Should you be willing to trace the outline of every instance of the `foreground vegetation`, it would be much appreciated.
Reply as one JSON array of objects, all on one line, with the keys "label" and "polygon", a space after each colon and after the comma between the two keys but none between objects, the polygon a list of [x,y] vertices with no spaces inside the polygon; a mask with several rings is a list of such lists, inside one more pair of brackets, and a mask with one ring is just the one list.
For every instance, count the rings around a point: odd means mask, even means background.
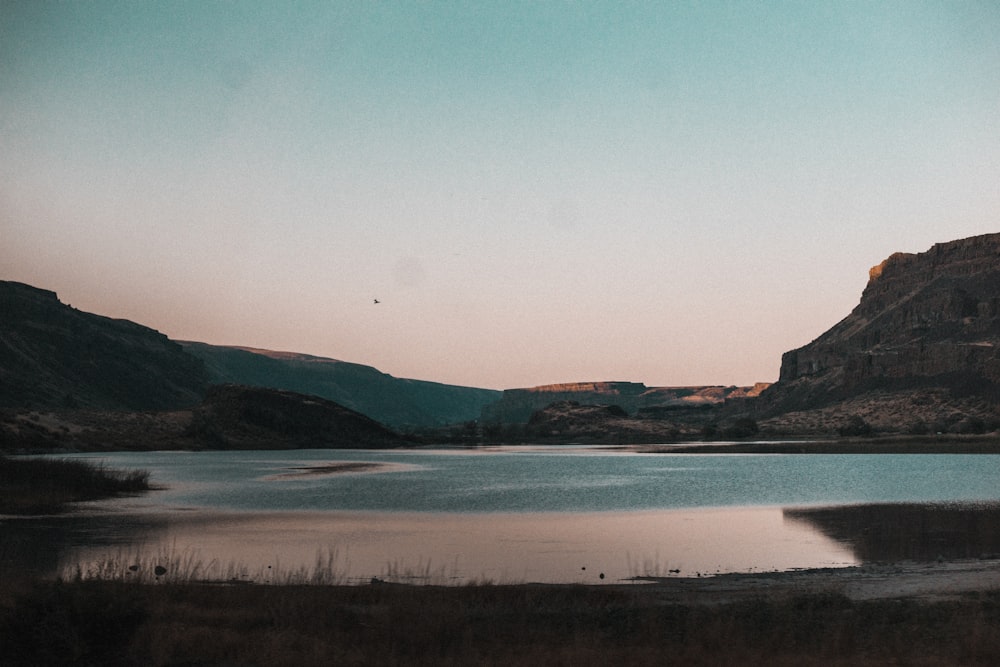
[{"label": "foreground vegetation", "polygon": [[102,465],[76,460],[9,457],[0,455],[0,514],[40,514],[56,512],[64,508],[67,503],[113,497],[121,494],[136,493],[150,489],[149,473],[145,471],[123,471],[108,469]]},{"label": "foreground vegetation", "polygon": [[890,600],[858,602],[829,593],[708,605],[688,605],[661,600],[641,586],[631,589],[572,586],[519,586],[415,587],[384,584],[365,586],[248,586],[181,583],[159,585],[101,581],[40,582],[18,591],[0,589],[0,638],[6,664],[179,665],[475,664],[519,665],[662,664],[767,664],[772,665],[849,664],[988,665],[1000,658],[1000,593],[983,593],[951,601]]}]

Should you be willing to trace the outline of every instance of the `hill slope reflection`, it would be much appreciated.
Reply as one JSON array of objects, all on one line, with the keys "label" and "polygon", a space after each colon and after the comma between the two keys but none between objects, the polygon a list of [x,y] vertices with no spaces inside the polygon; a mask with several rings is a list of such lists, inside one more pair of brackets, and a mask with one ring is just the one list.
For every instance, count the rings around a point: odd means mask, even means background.
[{"label": "hill slope reflection", "polygon": [[996,504],[879,504],[787,509],[783,512],[787,518],[804,522],[853,551],[856,558],[863,562],[922,561],[989,557],[996,558],[1000,551],[1000,505]]}]

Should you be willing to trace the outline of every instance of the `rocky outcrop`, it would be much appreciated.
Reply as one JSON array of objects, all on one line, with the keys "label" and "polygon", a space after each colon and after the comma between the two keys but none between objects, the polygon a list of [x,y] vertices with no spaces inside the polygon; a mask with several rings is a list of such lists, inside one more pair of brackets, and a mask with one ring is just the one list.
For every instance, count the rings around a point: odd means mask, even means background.
[{"label": "rocky outcrop", "polygon": [[574,401],[560,401],[548,405],[532,414],[526,425],[513,431],[526,440],[551,444],[596,443],[613,444],[667,443],[680,440],[703,439],[729,439],[750,437],[758,433],[758,426],[753,419],[734,410],[732,405],[715,404],[697,408],[682,408],[656,416],[630,416],[617,405],[582,405]]},{"label": "rocky outcrop", "polygon": [[197,403],[207,382],[203,364],[161,333],[129,321],[104,317],[80,311],[60,302],[56,293],[16,282],[0,281],[0,407],[29,408],[77,408],[82,407],[137,410],[189,406]]},{"label": "rocky outcrop", "polygon": [[922,254],[894,254],[870,270],[869,280],[857,307],[843,320],[809,344],[783,354],[779,382],[762,394],[761,410],[770,414],[824,408],[872,392],[912,392],[946,390],[955,400],[970,397],[996,405],[1000,394],[1000,233],[937,244]]},{"label": "rocky outcrop", "polygon": [[616,405],[582,405],[574,401],[557,401],[533,413],[524,429],[524,436],[536,442],[583,443],[592,442],[614,444],[659,442],[676,438],[677,433],[673,425],[665,422],[630,418],[624,410]]},{"label": "rocky outcrop", "polygon": [[715,406],[759,395],[768,385],[762,382],[752,387],[718,386],[676,387],[646,387],[643,383],[623,382],[583,382],[537,386],[539,387],[505,390],[500,400],[483,407],[481,421],[487,424],[524,424],[538,411],[554,403],[569,402],[585,405],[615,405],[629,415],[651,418],[660,418],[667,414],[702,407]]}]

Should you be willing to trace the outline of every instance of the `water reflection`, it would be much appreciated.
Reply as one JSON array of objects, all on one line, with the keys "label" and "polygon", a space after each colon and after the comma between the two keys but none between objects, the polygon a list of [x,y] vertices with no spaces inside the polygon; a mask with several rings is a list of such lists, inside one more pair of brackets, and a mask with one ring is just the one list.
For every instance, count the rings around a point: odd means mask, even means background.
[{"label": "water reflection", "polygon": [[902,502],[995,499],[1000,456],[729,456],[614,453],[546,448],[514,452],[446,451],[153,452],[100,455],[110,467],[148,469],[161,490],[128,499],[82,505],[80,511],[60,518],[0,519],[0,568],[51,575],[108,564],[113,572],[141,562],[170,561],[209,576],[265,579],[315,566],[318,554],[337,579],[362,582],[374,577],[447,583],[475,580],[600,583],[647,575],[682,575],[841,566],[867,561],[969,557],[1000,552],[1000,505],[888,504]]},{"label": "water reflection", "polygon": [[0,575],[13,572],[52,576],[109,565],[123,572],[132,563],[170,562],[189,571],[196,566],[204,577],[277,581],[290,573],[315,568],[318,556],[337,581],[362,582],[375,578],[455,584],[478,580],[501,582],[601,583],[647,575],[668,576],[846,566],[867,562],[972,558],[1000,553],[1000,504],[874,504],[807,508],[726,508],[629,512],[485,514],[334,512],[89,511],[58,517],[0,520]]},{"label": "water reflection", "polygon": [[596,513],[451,514],[439,513],[304,512],[232,513],[205,512],[143,513],[119,517],[78,517],[81,528],[41,521],[32,535],[31,521],[0,522],[0,539],[6,540],[21,530],[21,541],[34,546],[21,553],[29,560],[44,551],[48,557],[33,561],[39,572],[71,574],[77,567],[122,573],[133,563],[173,563],[172,567],[209,578],[279,581],[291,573],[313,568],[319,558],[339,582],[364,582],[376,578],[451,584],[482,580],[497,582],[608,583],[639,576],[694,576],[720,573],[856,565],[850,550],[803,521],[787,521],[780,508],[719,508],[715,509]]},{"label": "water reflection", "polygon": [[785,514],[789,519],[805,522],[850,549],[858,559],[864,562],[887,562],[904,560],[929,561],[940,559],[976,558],[1000,554],[1000,504],[955,504],[878,504],[812,508],[786,509]]},{"label": "water reflection", "polygon": [[8,517],[0,520],[0,576],[16,573],[54,577],[64,567],[66,556],[78,549],[96,549],[115,550],[131,545],[148,543],[163,534],[167,524],[164,518],[151,515],[80,513],[74,514],[33,518]]}]

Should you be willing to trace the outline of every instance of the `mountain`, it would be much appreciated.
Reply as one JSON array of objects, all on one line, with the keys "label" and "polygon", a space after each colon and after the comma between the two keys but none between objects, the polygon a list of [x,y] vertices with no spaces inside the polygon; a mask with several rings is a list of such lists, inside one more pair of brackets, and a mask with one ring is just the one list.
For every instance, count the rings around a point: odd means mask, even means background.
[{"label": "mountain", "polygon": [[[246,407],[261,399],[310,420],[307,396],[284,404],[283,392],[322,397],[396,429],[433,427],[481,419],[487,432],[518,438],[535,435],[599,439],[604,432],[629,440],[756,430],[763,434],[976,433],[1000,429],[1000,233],[937,244],[920,254],[895,253],[872,269],[858,305],[845,318],[809,344],[783,354],[779,381],[768,387],[650,387],[634,382],[589,382],[497,391],[394,378],[368,366],[301,354],[173,341],[142,325],[80,312],[60,302],[54,293],[19,283],[0,281],[0,406],[37,410],[75,407],[124,411],[189,409],[186,417],[170,418],[207,438],[220,428],[232,443],[244,437],[259,444],[275,436],[258,429],[285,423],[276,417],[262,426],[249,419],[259,408],[247,407],[239,425],[218,404],[194,410],[209,384],[245,385],[275,389],[265,400],[246,389],[238,402]],[[48,417],[37,414],[34,421],[13,417],[8,429],[20,442],[22,430],[44,432]]]},{"label": "mountain", "polygon": [[132,322],[79,311],[61,302],[54,292],[11,281],[0,281],[0,408],[43,409],[163,410],[190,407],[200,403],[209,384],[234,384],[258,386],[315,395],[336,402],[393,427],[431,427],[477,419],[483,406],[501,396],[498,391],[395,378],[368,366],[301,354],[173,341],[157,331]]},{"label": "mountain", "polygon": [[368,366],[304,354],[239,347],[218,346],[184,341],[184,349],[205,364],[211,382],[270,387],[323,397],[362,413],[394,428],[426,428],[478,419],[483,406],[500,398],[500,391],[442,384],[426,381],[396,378]]},{"label": "mountain", "polygon": [[936,244],[923,254],[895,253],[869,271],[869,280],[858,305],[845,318],[809,344],[783,354],[779,380],[760,396],[760,413],[799,431],[829,428],[835,419],[859,418],[879,428],[914,432],[995,429],[1000,420],[1000,233]]},{"label": "mountain", "polygon": [[182,347],[157,331],[125,320],[113,319],[79,311],[60,302],[56,293],[16,282],[0,281],[0,407],[67,408],[98,408],[132,410],[166,409],[194,405],[200,401],[208,377],[201,361],[186,353]]}]

